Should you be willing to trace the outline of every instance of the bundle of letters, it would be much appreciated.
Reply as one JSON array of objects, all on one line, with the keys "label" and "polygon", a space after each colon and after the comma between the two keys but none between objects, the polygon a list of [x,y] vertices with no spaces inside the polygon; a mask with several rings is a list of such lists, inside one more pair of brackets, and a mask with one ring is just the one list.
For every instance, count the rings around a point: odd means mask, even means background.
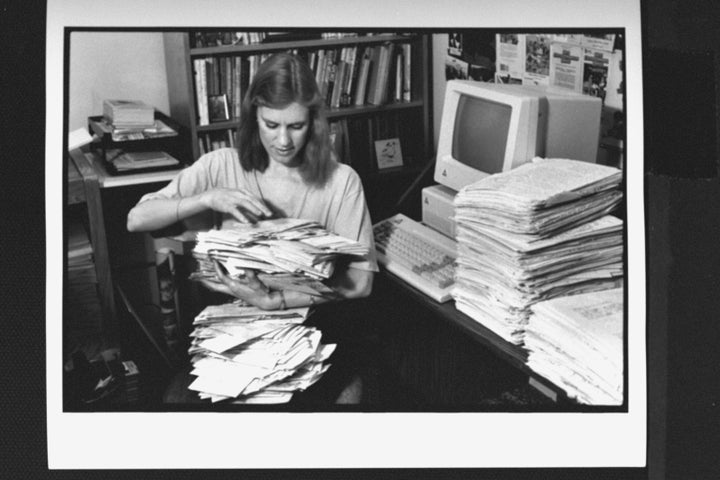
[{"label": "bundle of letters", "polygon": [[623,222],[609,213],[621,202],[622,194],[618,189],[622,173],[616,168],[572,160],[536,158],[531,162],[508,172],[489,176],[462,189],[455,198],[455,219],[457,226],[458,254],[454,288],[452,292],[456,307],[506,340],[515,344],[522,344],[525,326],[533,304],[550,298],[612,288],[622,285],[623,267]]},{"label": "bundle of letters", "polygon": [[568,396],[582,403],[597,405],[620,405],[623,400],[623,288],[607,290],[552,299],[538,303],[532,307],[532,314],[526,327],[525,346],[528,351],[528,365],[537,372],[565,389]]},{"label": "bundle of letters", "polygon": [[188,388],[198,392],[200,397],[214,402],[225,401],[236,403],[285,403],[291,400],[294,392],[304,390],[321,378],[330,365],[325,362],[335,350],[335,344],[320,344],[321,332],[315,328],[303,325],[308,313],[308,307],[274,311],[266,311],[237,302],[206,307],[195,319],[191,345],[189,349],[193,367],[191,374],[197,377]]},{"label": "bundle of letters", "polygon": [[228,223],[221,228],[198,233],[193,255],[198,261],[198,267],[192,278],[215,282],[214,259],[223,265],[231,277],[243,277],[245,269],[258,271],[258,277],[271,289],[298,290],[313,295],[333,295],[332,291],[321,282],[332,276],[336,260],[343,255],[359,256],[368,254],[368,247],[327,231],[314,221],[288,218],[261,220],[254,224]]}]

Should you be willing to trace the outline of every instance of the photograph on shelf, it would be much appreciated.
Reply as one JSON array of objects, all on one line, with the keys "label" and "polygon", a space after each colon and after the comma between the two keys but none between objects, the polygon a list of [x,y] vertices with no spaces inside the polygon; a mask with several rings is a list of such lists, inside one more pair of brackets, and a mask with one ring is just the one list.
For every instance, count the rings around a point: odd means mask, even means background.
[{"label": "photograph on shelf", "polygon": [[389,168],[402,166],[403,162],[400,142],[399,138],[389,138],[391,139],[375,140],[375,147],[378,169],[382,170]]},{"label": "photograph on shelf", "polygon": [[230,120],[229,108],[227,94],[223,94],[219,95],[211,95],[208,97],[209,109],[209,117],[211,122],[218,122]]}]

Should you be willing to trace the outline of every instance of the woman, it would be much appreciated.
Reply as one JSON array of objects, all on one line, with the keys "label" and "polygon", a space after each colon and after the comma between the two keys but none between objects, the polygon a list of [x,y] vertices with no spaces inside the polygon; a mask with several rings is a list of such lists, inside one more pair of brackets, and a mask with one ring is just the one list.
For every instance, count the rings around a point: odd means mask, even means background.
[{"label": "woman", "polygon": [[[323,113],[324,103],[312,72],[306,64],[295,56],[284,54],[273,55],[260,66],[242,103],[238,150],[226,148],[208,153],[184,170],[163,189],[144,196],[128,215],[127,228],[131,231],[153,231],[183,220],[190,220],[211,212],[222,214],[223,218],[250,223],[262,218],[287,217],[315,220],[328,230],[347,238],[359,241],[370,247],[370,254],[338,268],[328,283],[341,298],[351,299],[367,297],[371,292],[374,274],[378,269],[375,257],[371,222],[360,180],[355,171],[334,159],[329,137],[328,125]],[[250,270],[244,281],[228,278],[216,264],[216,273],[225,286],[222,290],[263,309],[277,309],[307,306],[329,300],[294,291],[269,291]]]}]

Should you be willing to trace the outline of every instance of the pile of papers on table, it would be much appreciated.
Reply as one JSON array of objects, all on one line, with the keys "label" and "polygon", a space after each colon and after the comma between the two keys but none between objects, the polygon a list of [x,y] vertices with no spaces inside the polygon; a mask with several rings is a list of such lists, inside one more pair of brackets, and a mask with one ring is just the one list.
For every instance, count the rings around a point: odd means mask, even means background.
[{"label": "pile of papers on table", "polygon": [[191,374],[197,377],[188,388],[198,392],[200,397],[214,402],[226,400],[235,403],[285,403],[291,400],[294,392],[304,390],[320,379],[330,365],[325,362],[335,350],[335,344],[321,344],[321,332],[313,327],[302,325],[308,314],[308,308],[298,308],[279,311],[265,311],[238,301],[205,308],[195,319],[191,345],[189,351],[193,367]]},{"label": "pile of papers on table", "polygon": [[620,203],[623,194],[618,189],[622,173],[616,168],[572,160],[538,158],[511,171],[487,177],[462,189],[455,197],[455,219],[457,226],[458,255],[453,295],[457,308],[510,342],[521,345],[525,328],[532,304],[549,298],[617,287],[622,284],[623,268],[623,225],[621,220],[608,214]]},{"label": "pile of papers on table", "polygon": [[329,232],[313,221],[289,218],[261,220],[253,224],[244,224],[237,222],[226,223],[223,228],[198,233],[193,255],[198,261],[198,268],[191,278],[212,281],[217,278],[212,260],[218,260],[226,269],[230,276],[243,277],[245,269],[252,269],[258,272],[258,278],[272,289],[287,289],[303,291],[315,295],[331,295],[332,291],[321,282],[333,274],[336,260],[342,256],[359,256],[368,254],[368,247],[360,243]]},{"label": "pile of papers on table", "polygon": [[623,400],[623,288],[607,290],[552,299],[534,304],[526,329],[525,347],[528,351],[528,365],[534,370],[564,389],[569,396],[582,403],[597,405],[620,405]]}]

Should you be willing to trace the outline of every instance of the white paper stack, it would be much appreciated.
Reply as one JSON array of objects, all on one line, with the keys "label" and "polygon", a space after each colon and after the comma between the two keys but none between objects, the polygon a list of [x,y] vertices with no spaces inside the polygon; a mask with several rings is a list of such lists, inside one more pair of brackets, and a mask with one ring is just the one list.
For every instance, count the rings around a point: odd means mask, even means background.
[{"label": "white paper stack", "polygon": [[542,301],[534,306],[526,329],[525,346],[529,352],[528,365],[535,371],[565,389],[568,396],[582,403],[596,405],[620,405],[623,400],[623,289],[619,288]]},{"label": "white paper stack", "polygon": [[154,125],[154,107],[137,100],[106,99],[103,103],[103,116],[113,125],[117,127],[145,127]]},{"label": "white paper stack", "polygon": [[617,287],[623,279],[623,252],[622,221],[607,214],[618,204],[622,196],[618,188],[621,173],[615,168],[564,159],[537,159],[512,171],[488,177],[462,189],[455,198],[455,219],[457,226],[458,255],[453,295],[457,308],[513,344],[522,344],[525,326],[533,304],[549,298]]},{"label": "white paper stack", "polygon": [[343,255],[359,256],[368,254],[368,247],[357,242],[328,232],[316,222],[289,218],[261,220],[255,224],[227,223],[222,228],[198,233],[193,255],[198,261],[198,268],[192,278],[212,281],[216,278],[212,260],[217,260],[227,269],[230,276],[243,277],[245,268],[260,272],[260,277],[270,288],[299,290],[318,295],[333,293],[320,282],[332,276],[336,260]]},{"label": "white paper stack", "polygon": [[304,390],[320,379],[329,366],[326,361],[335,349],[335,344],[320,344],[321,332],[313,327],[302,325],[308,314],[308,307],[278,311],[265,311],[237,302],[207,307],[195,318],[190,349],[193,367],[191,374],[198,377],[188,388],[198,392],[201,398],[213,401],[231,401],[235,403],[287,403],[295,392]]}]

